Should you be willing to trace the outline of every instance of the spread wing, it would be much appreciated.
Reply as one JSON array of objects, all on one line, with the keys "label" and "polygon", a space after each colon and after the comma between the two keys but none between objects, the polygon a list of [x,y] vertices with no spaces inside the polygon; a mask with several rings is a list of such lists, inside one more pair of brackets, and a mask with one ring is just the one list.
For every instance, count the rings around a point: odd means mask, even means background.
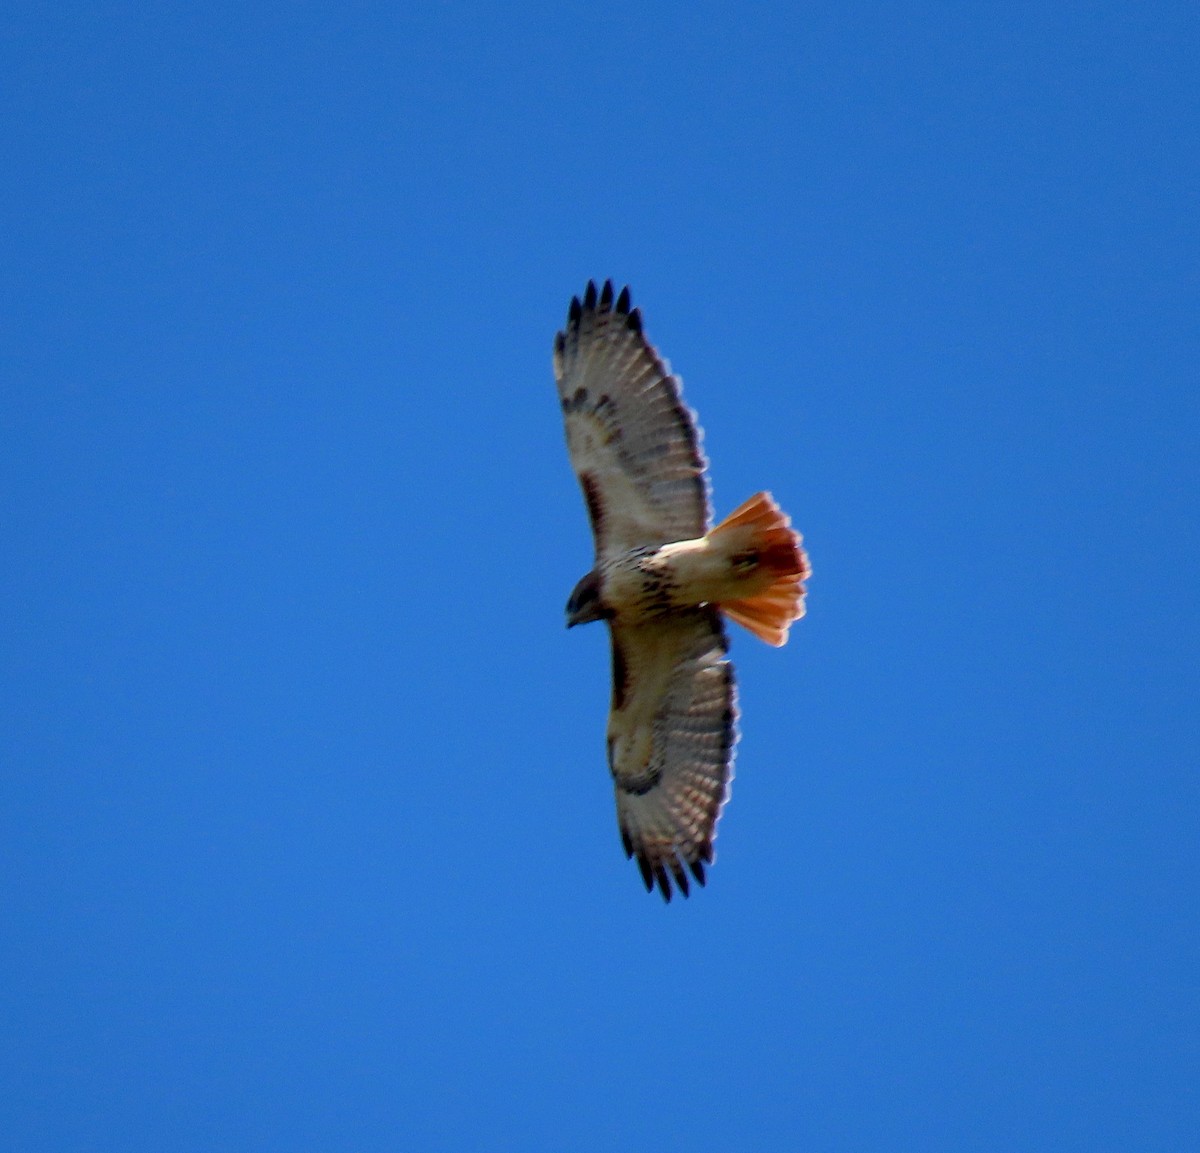
[{"label": "spread wing", "polygon": [[671,900],[671,877],[686,897],[690,889],[685,864],[700,884],[705,882],[704,864],[712,862],[716,823],[729,794],[736,729],[736,691],[732,667],[724,658],[728,646],[717,610],[705,607],[672,614],[633,626],[612,621],[613,697],[608,729],[609,761],[615,787],[618,821],[626,856],[636,857],[648,892],[656,882],[665,900]]},{"label": "spread wing", "polygon": [[681,400],[681,384],[643,335],[639,310],[630,310],[630,291],[624,287],[614,304],[612,282],[607,280],[598,298],[594,282],[589,282],[582,301],[577,297],[571,302],[566,329],[555,336],[554,368],[565,424],[570,460],[582,486],[593,529],[597,559],[637,547],[698,538],[707,532],[711,516],[705,462],[694,417]]}]

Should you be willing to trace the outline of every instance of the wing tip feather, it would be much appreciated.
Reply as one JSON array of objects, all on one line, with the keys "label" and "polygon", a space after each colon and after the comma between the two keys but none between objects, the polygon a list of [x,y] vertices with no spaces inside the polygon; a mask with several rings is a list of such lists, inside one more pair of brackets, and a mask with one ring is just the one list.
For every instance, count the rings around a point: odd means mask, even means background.
[{"label": "wing tip feather", "polygon": [[621,839],[627,858],[635,859],[647,893],[658,890],[668,904],[676,890],[684,899],[689,898],[692,878],[701,889],[707,885],[706,867],[713,865],[714,855],[712,840],[708,839],[687,849],[677,846],[655,848],[642,843],[636,843],[625,828],[621,828]]},{"label": "wing tip feather", "polygon": [[[627,284],[617,294],[612,279],[607,278],[598,290],[594,279],[589,279],[582,296],[573,296],[568,311],[568,327],[577,329],[585,313],[594,312],[601,314],[614,313],[624,318],[628,328],[637,333],[642,332],[642,321],[640,310],[631,308],[631,290]],[[556,352],[563,351],[556,340]],[[565,345],[565,332],[562,336]]]},{"label": "wing tip feather", "polygon": [[653,866],[653,874],[665,902],[670,903],[672,896],[672,891],[669,879],[663,863],[660,861]]},{"label": "wing tip feather", "polygon": [[676,885],[684,898],[689,897],[689,884],[687,875],[678,856],[673,855],[668,860]]},{"label": "wing tip feather", "polygon": [[654,886],[654,875],[648,860],[644,855],[639,853],[637,858],[637,862],[647,893],[651,892]]}]

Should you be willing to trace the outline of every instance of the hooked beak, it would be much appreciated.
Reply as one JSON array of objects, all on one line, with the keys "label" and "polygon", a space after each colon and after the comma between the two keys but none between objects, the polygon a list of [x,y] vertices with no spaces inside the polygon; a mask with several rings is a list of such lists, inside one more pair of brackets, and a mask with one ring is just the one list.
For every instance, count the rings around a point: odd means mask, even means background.
[{"label": "hooked beak", "polygon": [[566,613],[566,628],[569,629],[596,620],[601,619],[595,610],[595,604],[589,604],[572,611],[569,606]]},{"label": "hooked beak", "polygon": [[566,605],[566,627],[569,628],[604,618],[604,613],[599,594],[600,580],[596,572],[592,571],[585,575],[577,584]]}]

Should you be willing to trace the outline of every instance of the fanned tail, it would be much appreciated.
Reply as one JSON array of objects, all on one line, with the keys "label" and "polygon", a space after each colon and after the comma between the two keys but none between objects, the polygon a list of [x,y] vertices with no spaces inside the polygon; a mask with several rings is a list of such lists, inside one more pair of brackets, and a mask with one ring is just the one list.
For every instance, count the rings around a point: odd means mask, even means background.
[{"label": "fanned tail", "polygon": [[727,550],[735,573],[741,568],[746,574],[746,596],[720,601],[718,606],[723,613],[769,644],[780,647],[787,642],[789,626],[804,615],[805,579],[812,573],[800,534],[790,527],[790,519],[767,492],[759,492],[741,505],[709,533],[709,540]]}]

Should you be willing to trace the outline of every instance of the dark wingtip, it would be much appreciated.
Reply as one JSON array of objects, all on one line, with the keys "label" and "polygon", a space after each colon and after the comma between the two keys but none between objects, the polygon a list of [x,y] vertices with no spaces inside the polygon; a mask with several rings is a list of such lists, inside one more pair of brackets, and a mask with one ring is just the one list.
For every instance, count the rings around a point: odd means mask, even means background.
[{"label": "dark wingtip", "polygon": [[555,335],[555,346],[554,344],[555,353],[561,355],[565,352],[565,334],[560,331]]},{"label": "dark wingtip", "polygon": [[669,903],[672,895],[670,883],[665,869],[661,862],[655,866],[653,871],[660,890],[665,901]]},{"label": "dark wingtip", "polygon": [[582,312],[599,310],[600,312],[613,311],[627,318],[627,324],[636,331],[641,332],[641,317],[637,310],[630,312],[631,300],[630,290],[628,286],[623,287],[614,302],[615,291],[612,279],[606,279],[598,291],[594,280],[589,280],[582,297],[573,297],[568,318],[574,324],[580,319]]},{"label": "dark wingtip", "polygon": [[[707,883],[704,864],[702,860],[688,861],[679,856],[652,862],[640,849],[636,854],[636,860],[646,891],[651,892],[657,887],[665,902],[670,903],[676,889],[686,900],[690,895],[690,881],[684,867],[685,863],[698,884],[702,887]],[[634,856],[635,852],[630,838],[623,828],[621,832],[622,844],[628,856]],[[699,850],[711,860],[712,852],[711,845],[705,845]],[[675,883],[673,888],[672,877]]]},{"label": "dark wingtip", "polygon": [[647,892],[652,891],[654,882],[654,876],[649,863],[644,856],[639,855],[637,859],[638,866]]},{"label": "dark wingtip", "polygon": [[677,857],[672,857],[669,863],[677,887],[685,899],[689,896],[689,884],[687,875]]},{"label": "dark wingtip", "polygon": [[578,297],[573,297],[569,306],[568,323],[574,326],[578,326],[582,312],[582,308],[581,303]]}]

